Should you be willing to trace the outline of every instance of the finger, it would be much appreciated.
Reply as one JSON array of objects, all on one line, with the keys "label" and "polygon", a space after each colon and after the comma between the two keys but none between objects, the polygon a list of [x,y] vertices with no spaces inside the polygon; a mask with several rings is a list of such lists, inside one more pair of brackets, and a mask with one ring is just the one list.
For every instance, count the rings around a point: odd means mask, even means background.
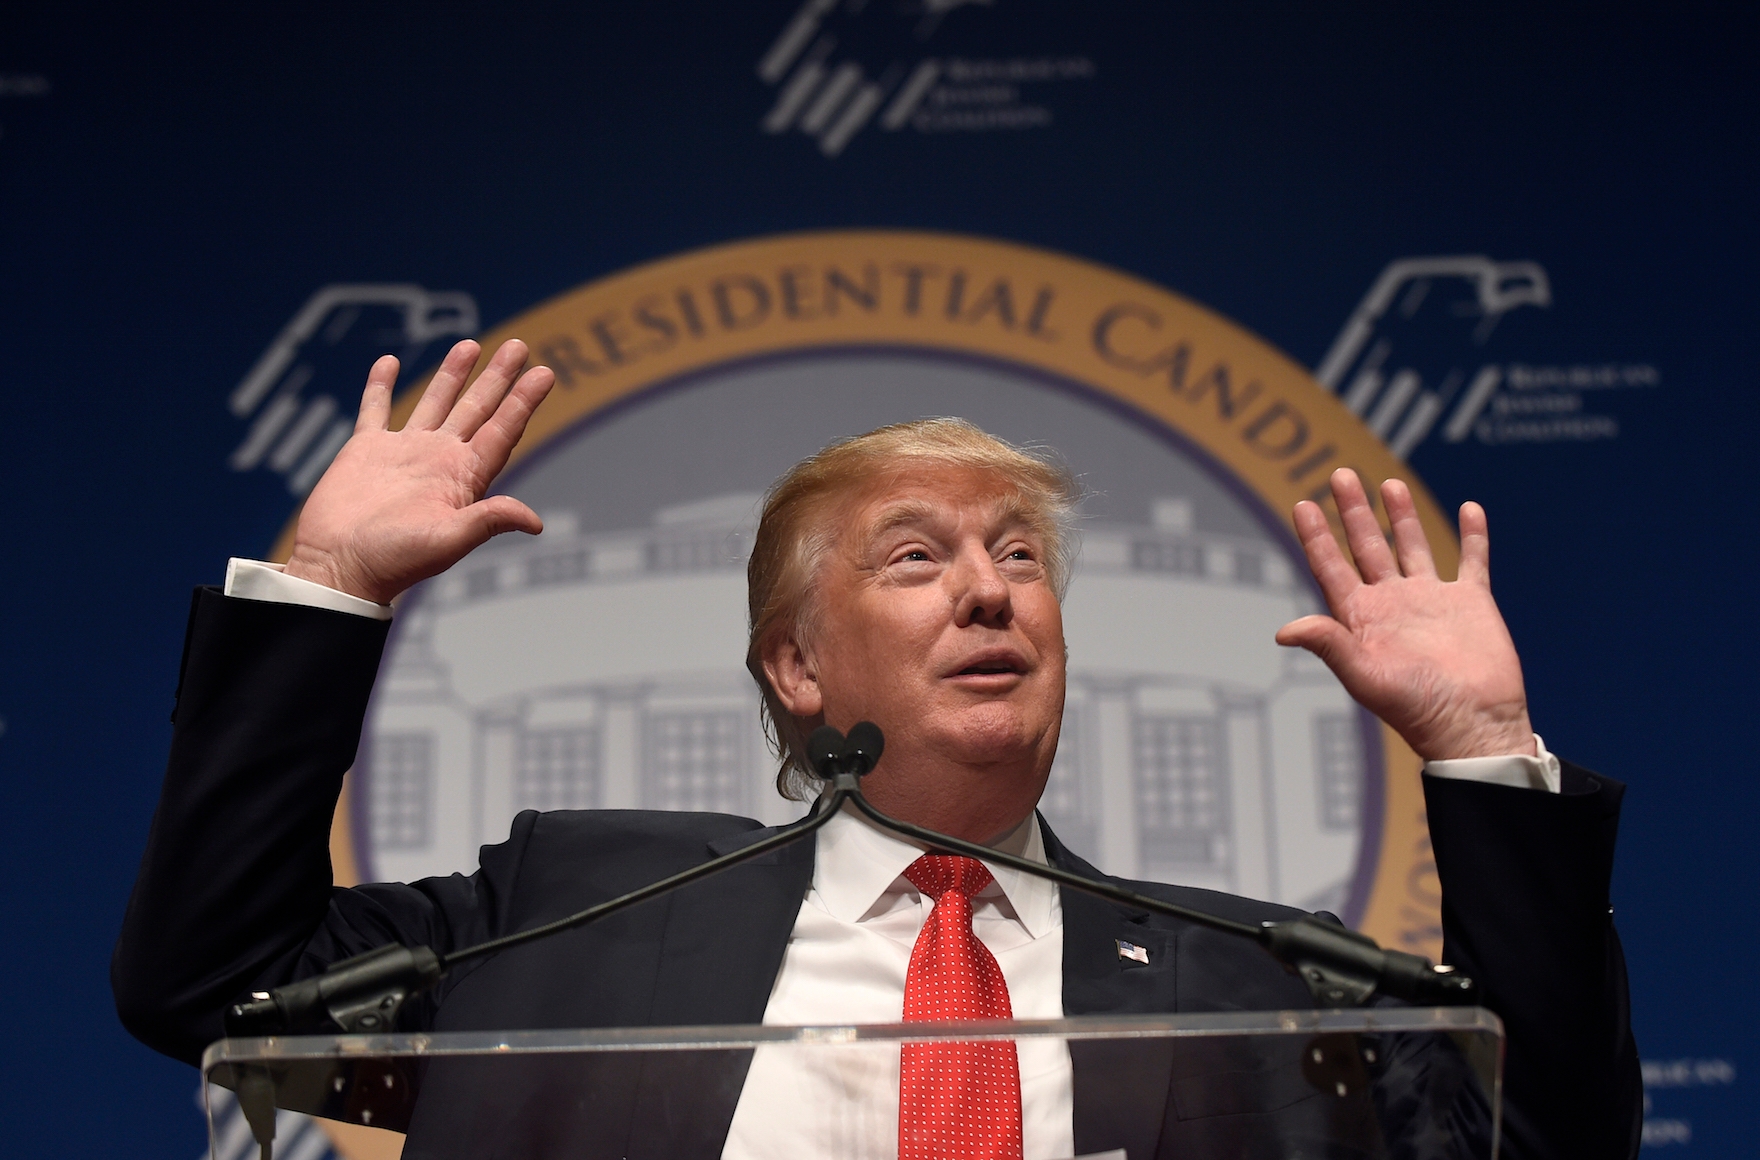
[{"label": "finger", "polygon": [[1397,565],[1403,574],[1409,577],[1419,576],[1434,577],[1436,573],[1433,557],[1409,488],[1402,480],[1390,479],[1382,483],[1381,496],[1392,528],[1397,557]]},{"label": "finger", "polygon": [[453,346],[430,381],[405,427],[416,430],[436,430],[445,421],[480,354],[481,348],[475,341],[466,339]]},{"label": "finger", "polygon": [[355,432],[383,431],[388,428],[392,392],[400,367],[399,360],[393,355],[384,355],[375,361],[368,375],[355,425]]},{"label": "finger", "polygon": [[511,451],[523,435],[532,415],[555,384],[555,376],[549,367],[534,367],[522,375],[490,417],[471,440],[471,444],[491,478],[505,466]]},{"label": "finger", "polygon": [[1328,604],[1335,612],[1342,608],[1345,601],[1363,582],[1356,569],[1345,559],[1322,509],[1310,500],[1297,503],[1294,513],[1294,522],[1310,567]]},{"label": "finger", "polygon": [[1462,544],[1462,552],[1459,579],[1489,587],[1490,579],[1488,521],[1484,509],[1476,502],[1468,501],[1460,507],[1459,520]]},{"label": "finger", "polygon": [[1315,654],[1338,676],[1349,690],[1353,685],[1346,674],[1354,674],[1361,666],[1362,646],[1343,624],[1329,616],[1309,615],[1286,624],[1275,635],[1276,644],[1287,647],[1301,647]]},{"label": "finger", "polygon": [[520,340],[510,339],[500,346],[482,373],[457,402],[441,429],[452,433],[462,440],[470,440],[482,425],[496,410],[525,365],[527,354],[526,345]]},{"label": "finger", "polygon": [[1330,485],[1356,566],[1365,581],[1373,583],[1397,576],[1398,567],[1370,504],[1361,480],[1353,470],[1339,467],[1331,476]]},{"label": "finger", "polygon": [[472,504],[456,513],[456,532],[473,548],[500,534],[511,531],[520,531],[535,535],[543,530],[543,521],[528,505],[510,496],[494,495]]}]

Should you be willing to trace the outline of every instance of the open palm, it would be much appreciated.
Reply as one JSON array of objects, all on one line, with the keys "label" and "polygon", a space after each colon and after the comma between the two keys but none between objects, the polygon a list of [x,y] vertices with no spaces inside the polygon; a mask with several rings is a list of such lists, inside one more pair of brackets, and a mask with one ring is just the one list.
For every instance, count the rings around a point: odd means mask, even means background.
[{"label": "open palm", "polygon": [[1278,630],[1277,643],[1307,648],[1323,659],[1354,698],[1392,727],[1426,760],[1535,753],[1519,658],[1490,590],[1487,521],[1482,507],[1472,502],[1460,509],[1462,553],[1458,580],[1440,579],[1409,489],[1398,479],[1384,482],[1380,492],[1394,534],[1391,547],[1378,524],[1361,482],[1352,470],[1335,471],[1330,483],[1354,563],[1341,550],[1321,508],[1306,500],[1295,507],[1294,518],[1307,558],[1332,614],[1302,617]]},{"label": "open palm", "polygon": [[517,340],[506,341],[468,391],[464,387],[481,348],[468,339],[453,346],[402,430],[388,430],[391,396],[399,365],[393,356],[380,357],[368,376],[355,431],[312,492],[301,514],[286,572],[382,604],[423,579],[442,572],[492,536],[510,530],[539,533],[543,523],[529,507],[510,496],[484,496],[555,380],[548,367],[523,372],[527,348]]}]

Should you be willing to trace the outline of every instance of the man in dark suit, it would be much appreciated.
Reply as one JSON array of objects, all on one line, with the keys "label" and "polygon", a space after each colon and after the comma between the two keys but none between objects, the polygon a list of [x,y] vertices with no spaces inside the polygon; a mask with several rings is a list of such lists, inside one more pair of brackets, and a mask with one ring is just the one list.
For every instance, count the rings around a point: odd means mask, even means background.
[{"label": "man in dark suit", "polygon": [[[503,530],[540,531],[538,517],[511,496],[483,497],[553,380],[510,341],[465,391],[479,349],[459,343],[400,432],[387,430],[395,359],[374,365],[355,434],[308,500],[285,572],[235,565],[225,593],[198,590],[191,616],[166,785],[112,969],[120,1013],[143,1041],[189,1061],[218,1036],[225,1005],[391,941],[451,950],[552,920],[756,840],[768,832],[745,818],[629,812],[522,814],[473,876],[333,889],[326,837],[342,776],[353,760],[394,597]],[[823,452],[791,471],[769,495],[750,565],[753,668],[784,757],[783,788],[804,789],[802,740],[813,725],[875,720],[887,731],[887,756],[863,787],[880,809],[924,826],[1100,878],[1033,814],[1056,750],[1065,682],[1061,611],[1073,486],[1060,470],[954,421],[889,427]],[[805,841],[597,924],[467,965],[409,1007],[407,1026],[438,1030],[869,1021],[940,1017],[1280,1009],[1312,1005],[1304,988],[1254,946],[977,863],[913,848],[842,815]],[[1425,791],[1444,895],[1445,958],[1474,977],[1508,1029],[1505,1144],[1515,1156],[1632,1154],[1640,1099],[1622,965],[1606,896],[1621,787],[1546,755],[1528,722],[1519,661],[1490,594],[1484,512],[1463,506],[1461,579],[1439,580],[1405,485],[1384,484],[1390,548],[1353,473],[1332,480],[1353,563],[1314,504],[1298,505],[1294,520],[1333,615],[1304,617],[1279,631],[1280,642],[1312,649],[1428,762]],[[1051,1157],[1125,1148],[1130,1156],[1198,1155],[1303,1122],[1291,1100],[1165,1052],[1120,1059],[1077,1045],[1037,1058],[1024,1043],[946,1080],[947,1058],[905,1056],[880,1099],[905,1155],[949,1154],[954,1136],[932,1112],[951,1101],[982,1121],[982,1154]],[[701,1083],[660,1083],[632,1068],[579,1084],[577,1153],[757,1156],[869,1149],[788,1116],[779,1091],[808,1106],[827,1077],[758,1055],[706,1061]],[[502,1152],[543,1115],[501,1091],[496,1111],[465,1116],[467,1073],[431,1072],[411,1126],[410,1155]],[[1188,888],[1133,884],[1160,897],[1249,923],[1289,917],[1288,909]]]}]

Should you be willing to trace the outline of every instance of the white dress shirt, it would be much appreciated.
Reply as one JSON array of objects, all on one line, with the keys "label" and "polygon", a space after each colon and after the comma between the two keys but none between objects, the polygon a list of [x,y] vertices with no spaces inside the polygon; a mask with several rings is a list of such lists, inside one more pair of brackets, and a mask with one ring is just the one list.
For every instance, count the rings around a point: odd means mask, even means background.
[{"label": "white dress shirt", "polygon": [[[923,849],[848,812],[830,820],[818,833],[814,877],[801,907],[764,1015],[766,1025],[829,1025],[899,1022],[910,952],[933,905],[902,874]],[[733,1160],[840,1155],[896,1160],[900,1058],[898,1047],[868,1044],[798,1049],[778,1044],[757,1049],[722,1155]],[[974,899],[973,931],[999,961],[1016,1019],[1062,1018],[1062,910],[1056,885],[1002,866],[989,865],[996,880]],[[1073,1155],[1073,1072],[1066,1045],[1054,1039],[1019,1043],[1024,1160],[1055,1160]],[[283,573],[280,565],[233,558],[228,564],[225,592],[229,596],[321,607],[385,620],[392,609]],[[1560,792],[1559,762],[1536,736],[1538,756],[1518,755],[1428,762],[1424,771],[1432,776],[1481,781],[1554,793]],[[1044,863],[1043,839],[1034,816],[997,847]]]},{"label": "white dress shirt", "polygon": [[[801,906],[762,1021],[769,1026],[900,1022],[910,952],[934,904],[902,875],[924,851],[921,846],[876,828],[848,807],[818,832],[813,881]],[[771,1160],[776,1157],[850,1156],[864,1160],[897,1160],[900,1054],[897,1044],[825,1047],[768,1046],[757,1049],[723,1150],[725,1160]],[[998,864],[986,863],[996,879],[973,899],[973,931],[996,958],[1008,989],[1012,1013],[1018,1019],[1061,1019],[1062,910],[1057,885]],[[1024,1160],[1053,1160],[1073,1156],[1073,1070],[1062,1040],[1038,1039],[1018,1043]],[[1036,817],[1031,817],[997,847],[1044,864],[1044,847]]]}]

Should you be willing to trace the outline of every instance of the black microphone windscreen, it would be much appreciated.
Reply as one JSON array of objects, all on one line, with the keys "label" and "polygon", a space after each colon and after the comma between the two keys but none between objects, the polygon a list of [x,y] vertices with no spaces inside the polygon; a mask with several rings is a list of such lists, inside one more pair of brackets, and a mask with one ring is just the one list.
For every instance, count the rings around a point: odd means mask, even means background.
[{"label": "black microphone windscreen", "polygon": [[844,735],[833,726],[823,725],[813,731],[808,740],[808,760],[819,777],[830,779],[836,772],[830,764],[843,755],[845,744]]},{"label": "black microphone windscreen", "polygon": [[881,756],[884,746],[884,738],[881,729],[871,721],[862,721],[851,727],[845,747],[845,753],[853,758],[857,758],[863,773],[872,770]]}]

